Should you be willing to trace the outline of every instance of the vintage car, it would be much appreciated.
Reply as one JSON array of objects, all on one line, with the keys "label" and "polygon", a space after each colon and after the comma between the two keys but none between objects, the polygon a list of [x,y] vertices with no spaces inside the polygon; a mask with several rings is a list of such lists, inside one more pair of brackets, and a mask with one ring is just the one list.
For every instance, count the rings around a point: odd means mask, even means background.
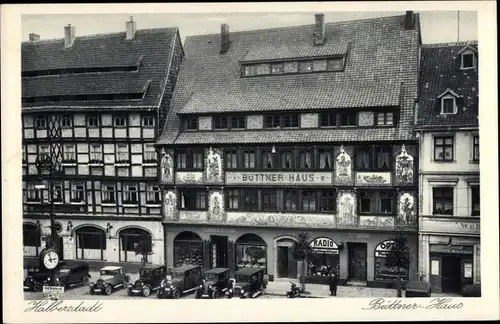
[{"label": "vintage car", "polygon": [[139,270],[139,279],[132,283],[128,283],[127,293],[129,296],[136,295],[141,295],[147,297],[154,291],[159,290],[161,283],[165,278],[167,274],[167,270],[166,266],[147,265]]},{"label": "vintage car", "polygon": [[51,273],[51,272],[43,267],[37,259],[24,259],[24,273],[23,288],[29,290],[33,291],[38,292],[42,291],[43,287],[43,283]]},{"label": "vintage car", "polygon": [[[65,290],[73,286],[82,285],[87,286],[91,277],[89,273],[89,264],[86,262],[77,262],[71,264],[65,265],[59,268],[56,274],[56,285],[61,286],[65,288]],[[51,281],[50,275],[45,279],[44,285],[50,285],[50,279]]]},{"label": "vintage car", "polygon": [[227,268],[212,268],[212,269],[205,271],[205,276],[201,284],[197,289],[195,293],[195,298],[199,299],[204,298],[217,299],[224,295],[226,291],[230,288],[229,269]]},{"label": "vintage car", "polygon": [[235,282],[233,287],[227,291],[227,298],[237,297],[235,298],[254,298],[264,293],[264,289],[265,289],[267,285],[267,281],[265,277],[263,268],[243,268],[239,270],[235,273]]},{"label": "vintage car", "polygon": [[157,290],[157,298],[170,298],[177,299],[181,297],[182,295],[195,290],[199,287],[202,281],[202,270],[201,266],[197,265],[184,265],[179,267],[173,268],[167,276],[165,280],[162,281],[160,289]]},{"label": "vintage car", "polygon": [[89,284],[89,291],[91,295],[98,293],[103,293],[109,296],[116,288],[125,288],[130,280],[130,276],[124,273],[123,268],[119,266],[106,266],[100,270],[100,277],[96,281]]}]

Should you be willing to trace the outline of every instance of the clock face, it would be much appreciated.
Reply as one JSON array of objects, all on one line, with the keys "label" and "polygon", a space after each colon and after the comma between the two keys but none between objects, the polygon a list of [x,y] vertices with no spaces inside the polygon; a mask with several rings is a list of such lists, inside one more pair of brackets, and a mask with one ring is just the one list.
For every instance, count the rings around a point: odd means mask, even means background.
[{"label": "clock face", "polygon": [[43,262],[44,266],[48,269],[52,269],[56,268],[59,262],[59,258],[58,254],[54,251],[50,251],[46,253],[43,258]]}]

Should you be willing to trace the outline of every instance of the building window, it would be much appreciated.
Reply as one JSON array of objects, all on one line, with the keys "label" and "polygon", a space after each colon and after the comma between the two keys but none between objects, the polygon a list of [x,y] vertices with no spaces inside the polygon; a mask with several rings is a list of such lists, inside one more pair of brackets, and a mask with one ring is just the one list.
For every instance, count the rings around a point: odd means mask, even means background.
[{"label": "building window", "polygon": [[244,150],[243,153],[243,168],[254,168],[256,167],[255,162],[255,151],[251,150]]},{"label": "building window", "polygon": [[479,136],[474,136],[473,139],[473,160],[475,161],[479,161]]},{"label": "building window", "polygon": [[26,148],[23,144],[22,147],[22,162],[25,163],[27,162],[27,157]]},{"label": "building window", "polygon": [[261,151],[262,161],[262,168],[267,169],[274,169],[275,167],[275,155],[271,150],[267,149]]},{"label": "building window", "polygon": [[383,214],[395,214],[395,208],[394,204],[395,200],[395,193],[392,191],[360,191],[359,194],[359,201],[358,199],[360,213]]},{"label": "building window", "polygon": [[312,212],[316,211],[317,201],[317,191],[309,190],[303,190],[301,191],[300,206],[301,210],[304,211]]},{"label": "building window", "polygon": [[259,75],[263,75],[270,74],[270,64],[264,63],[262,64],[256,64],[256,74]]},{"label": "building window", "polygon": [[41,196],[40,194],[41,190],[35,188],[35,184],[33,183],[28,183],[27,186],[27,201],[30,202],[41,202]]},{"label": "building window", "polygon": [[38,129],[42,129],[47,127],[47,120],[45,116],[37,116],[35,119],[35,127]]},{"label": "building window", "polygon": [[247,211],[257,211],[258,209],[258,190],[252,189],[242,189],[241,198],[241,204],[242,210]]},{"label": "building window", "polygon": [[461,55],[461,68],[463,69],[467,69],[474,68],[475,66],[475,59],[474,54],[469,52],[470,53],[465,53]]},{"label": "building window", "polygon": [[284,210],[289,211],[296,211],[297,209],[297,204],[298,198],[297,200],[298,192],[295,190],[284,190]]},{"label": "building window", "polygon": [[295,128],[299,127],[299,114],[295,113],[291,114],[277,114],[265,115],[264,124],[264,128]]},{"label": "building window", "polygon": [[137,185],[133,184],[124,184],[123,189],[123,203],[126,204],[138,204],[139,201],[138,196],[138,190]]},{"label": "building window", "polygon": [[102,156],[102,146],[99,144],[91,144],[90,147],[90,159],[89,163],[100,163],[103,161]]},{"label": "building window", "polygon": [[376,122],[377,125],[394,125],[394,113],[392,112],[380,112],[375,115],[377,115]]},{"label": "building window", "polygon": [[471,186],[471,198],[472,210],[471,215],[475,216],[479,216],[480,214],[480,186],[478,185],[476,186]]},{"label": "building window", "polygon": [[313,159],[313,150],[298,150],[297,159],[297,166],[295,167],[302,169],[309,169],[313,168],[314,164]]},{"label": "building window", "polygon": [[65,116],[61,118],[61,126],[64,128],[68,128],[72,126],[72,120],[70,116]]},{"label": "building window", "polygon": [[331,150],[323,149],[319,149],[318,152],[319,165],[317,166],[321,169],[332,169],[333,167],[333,153]]},{"label": "building window", "polygon": [[79,203],[84,202],[85,192],[84,184],[82,183],[72,183],[71,186],[71,198],[70,196],[71,202],[77,202]]},{"label": "building window", "polygon": [[213,116],[213,120],[214,126],[213,124],[214,129],[227,129],[228,127],[228,117],[226,116]]},{"label": "building window", "polygon": [[160,204],[160,190],[159,186],[150,184],[148,184],[146,190],[146,203],[149,204]]},{"label": "building window", "polygon": [[53,183],[52,196],[53,202],[60,203],[64,202],[63,201],[63,188],[62,184],[58,183],[54,184]]},{"label": "building window", "polygon": [[126,125],[126,120],[124,116],[115,116],[114,121],[115,128],[116,127],[125,127]]},{"label": "building window", "polygon": [[102,203],[116,203],[116,188],[114,184],[103,184],[102,187]]},{"label": "building window", "polygon": [[239,209],[240,197],[240,189],[231,189],[227,190],[225,195],[226,197],[226,209],[229,210],[237,210]]},{"label": "building window", "polygon": [[335,58],[337,59],[332,59],[328,60],[328,70],[331,71],[339,71],[343,69],[343,58]]},{"label": "building window", "polygon": [[298,71],[298,62],[294,61],[296,62],[284,62],[284,72],[287,73],[297,73]]},{"label": "building window", "polygon": [[437,161],[452,161],[453,159],[453,137],[435,137],[434,140],[434,160]]},{"label": "building window", "polygon": [[184,120],[184,129],[187,130],[197,130],[198,128],[198,117],[196,116],[189,116],[191,117],[186,117]]},{"label": "building window", "polygon": [[299,63],[299,72],[305,73],[310,72],[312,72],[313,68],[313,64],[312,61],[302,61],[300,62]]},{"label": "building window", "polygon": [[326,71],[327,69],[327,60],[314,60],[313,63],[313,71],[317,72],[320,71]]},{"label": "building window", "polygon": [[145,145],[144,156],[144,163],[153,163],[157,161],[157,153],[153,144],[147,144]]},{"label": "building window", "polygon": [[336,199],[335,190],[331,189],[321,189],[320,192],[320,211],[335,211],[336,201]]},{"label": "building window", "polygon": [[339,125],[342,126],[353,126],[357,125],[357,113],[355,112],[340,112],[339,115]]},{"label": "building window", "polygon": [[129,157],[128,146],[126,145],[118,144],[117,147],[117,163],[129,163]]},{"label": "building window", "polygon": [[264,127],[267,128],[279,128],[280,126],[280,115],[266,115],[265,118]]},{"label": "building window", "polygon": [[231,169],[236,169],[238,166],[238,161],[237,157],[238,155],[238,151],[236,150],[230,150],[225,152],[225,162],[226,168]]},{"label": "building window", "polygon": [[280,168],[285,169],[291,169],[294,167],[293,164],[293,151],[289,150],[283,150],[281,151],[280,152]]},{"label": "building window", "polygon": [[49,154],[49,146],[47,145],[41,145],[37,148],[39,149],[38,156],[38,158],[39,160],[44,158],[45,156]]},{"label": "building window", "polygon": [[268,190],[263,190],[261,191],[262,199],[262,210],[265,211],[277,211],[278,209],[277,196],[277,190],[275,189],[270,189]]},{"label": "building window", "polygon": [[203,153],[197,150],[193,149],[188,149],[184,151],[177,151],[176,158],[177,168],[182,169],[203,169]]},{"label": "building window", "polygon": [[282,63],[271,64],[271,73],[274,74],[282,74],[284,71],[284,64]]},{"label": "building window", "polygon": [[320,114],[321,123],[321,127],[331,127],[336,126],[336,113],[334,112],[324,112]]},{"label": "building window", "polygon": [[87,119],[87,123],[88,127],[90,127],[94,128],[99,126],[99,120],[97,116],[88,116]]},{"label": "building window", "polygon": [[356,149],[355,155],[356,161],[356,170],[370,170],[387,171],[391,170],[391,158],[392,152],[391,147],[362,147]]},{"label": "building window", "polygon": [[453,187],[433,187],[433,215],[453,215]]},{"label": "building window", "polygon": [[76,156],[75,149],[75,145],[64,145],[63,150],[63,161],[66,162],[76,162]]},{"label": "building window", "polygon": [[143,119],[143,126],[146,127],[154,127],[155,125],[155,120],[153,116],[144,116]]},{"label": "building window", "polygon": [[283,128],[295,128],[299,127],[299,115],[297,114],[286,114],[284,115],[283,116]]},{"label": "building window", "polygon": [[441,114],[454,114],[457,112],[456,109],[456,98],[450,96],[446,96],[441,99],[442,109]]},{"label": "building window", "polygon": [[230,117],[231,123],[231,129],[245,129],[246,127],[246,116],[232,116]]},{"label": "building window", "polygon": [[186,190],[181,192],[180,209],[189,210],[202,210],[207,209],[206,198],[206,190]]}]

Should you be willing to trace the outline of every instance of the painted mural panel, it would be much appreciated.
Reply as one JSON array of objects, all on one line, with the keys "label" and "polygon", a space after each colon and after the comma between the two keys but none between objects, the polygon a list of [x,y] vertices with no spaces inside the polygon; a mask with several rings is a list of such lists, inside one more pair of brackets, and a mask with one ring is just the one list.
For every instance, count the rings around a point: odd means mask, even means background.
[{"label": "painted mural panel", "polygon": [[289,227],[334,228],[334,216],[332,215],[297,214],[277,214],[253,213],[229,212],[227,215],[227,223],[231,223],[241,225],[266,226],[272,226]]},{"label": "painted mural panel", "polygon": [[182,211],[180,212],[179,213],[179,220],[186,222],[194,222],[203,223],[207,222],[208,218],[207,216],[207,212],[201,211]]},{"label": "painted mural panel", "polygon": [[222,183],[223,179],[222,160],[222,154],[221,150],[210,147],[205,153],[206,155],[206,161],[205,179],[206,183]]},{"label": "painted mural panel", "polygon": [[173,220],[178,219],[177,197],[177,193],[173,190],[172,190],[165,192],[164,201],[164,213],[163,218],[166,220]]},{"label": "painted mural panel", "polygon": [[413,181],[414,175],[414,158],[407,153],[404,143],[401,148],[400,154],[396,157],[395,172],[395,180],[396,184],[412,184],[414,180]]},{"label": "painted mural panel", "polygon": [[395,223],[394,217],[392,216],[360,216],[359,219],[359,227],[365,227],[386,228],[390,228],[394,227]]},{"label": "painted mural panel", "polygon": [[352,163],[350,155],[346,151],[342,145],[340,151],[336,159],[335,182],[339,185],[347,185],[351,184],[352,180]]},{"label": "painted mural panel", "polygon": [[367,186],[374,185],[378,186],[383,185],[390,185],[392,184],[391,179],[391,173],[389,172],[357,172],[356,175],[356,185]]},{"label": "painted mural panel", "polygon": [[225,219],[224,200],[222,192],[214,190],[209,192],[209,219],[211,222],[224,223]]},{"label": "painted mural panel", "polygon": [[164,183],[172,183],[174,179],[174,169],[173,156],[173,152],[170,150],[167,151],[163,150],[162,153],[160,166],[161,170],[161,181]]},{"label": "painted mural panel", "polygon": [[203,178],[203,172],[176,172],[175,177],[176,175],[176,181],[175,179],[176,184],[202,184],[204,183]]},{"label": "painted mural panel", "polygon": [[354,193],[349,191],[340,191],[338,195],[338,199],[337,204],[338,208],[337,215],[337,227],[347,226],[349,227],[353,226],[357,226],[356,202],[356,198]]},{"label": "painted mural panel", "polygon": [[398,196],[398,207],[397,224],[401,226],[409,226],[417,224],[416,211],[417,206],[416,205],[415,197],[414,193],[406,192],[401,192]]}]

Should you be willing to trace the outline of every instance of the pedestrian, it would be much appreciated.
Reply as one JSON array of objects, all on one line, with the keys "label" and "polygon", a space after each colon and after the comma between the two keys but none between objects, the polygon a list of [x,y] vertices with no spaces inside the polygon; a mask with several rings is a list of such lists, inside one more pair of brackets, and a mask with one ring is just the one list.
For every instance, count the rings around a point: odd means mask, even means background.
[{"label": "pedestrian", "polygon": [[336,296],[337,292],[337,290],[338,278],[334,270],[329,274],[329,286],[331,294],[330,296]]}]

